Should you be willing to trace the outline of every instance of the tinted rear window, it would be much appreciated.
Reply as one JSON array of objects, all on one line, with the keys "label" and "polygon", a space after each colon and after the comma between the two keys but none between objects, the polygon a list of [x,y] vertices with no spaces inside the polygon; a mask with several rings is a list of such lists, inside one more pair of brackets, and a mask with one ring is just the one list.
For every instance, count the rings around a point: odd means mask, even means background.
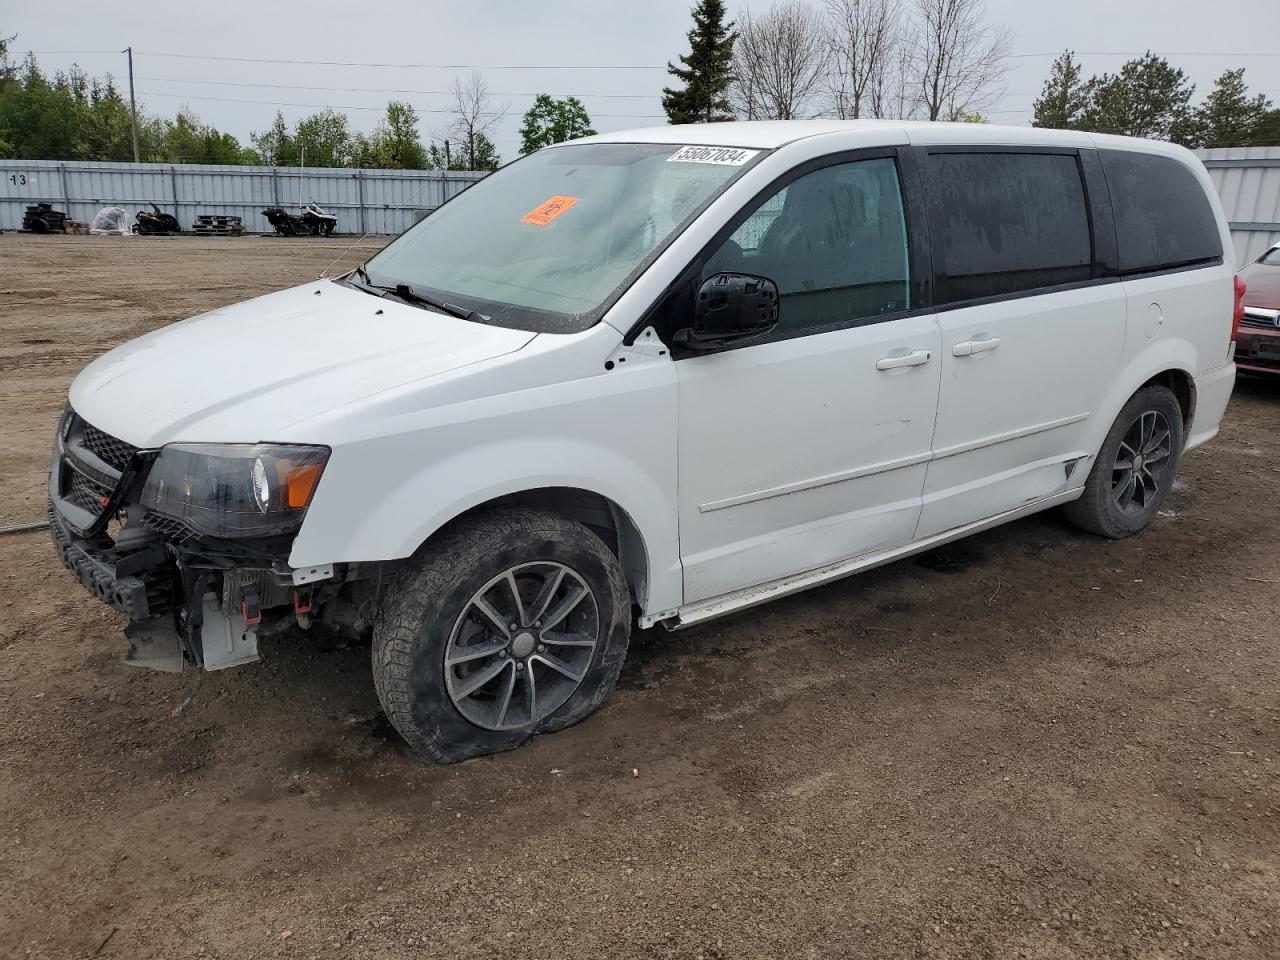
[{"label": "tinted rear window", "polygon": [[1128,151],[1102,150],[1100,154],[1107,179],[1116,219],[1120,273],[1139,273],[1217,260],[1222,257],[1221,238],[1211,204],[1194,173],[1182,163],[1169,157]]},{"label": "tinted rear window", "polygon": [[954,302],[1016,293],[1090,279],[1092,252],[1087,204],[1076,158],[1070,155],[1014,153],[943,153],[930,156],[929,161],[941,223],[946,278],[939,288],[940,302]]}]

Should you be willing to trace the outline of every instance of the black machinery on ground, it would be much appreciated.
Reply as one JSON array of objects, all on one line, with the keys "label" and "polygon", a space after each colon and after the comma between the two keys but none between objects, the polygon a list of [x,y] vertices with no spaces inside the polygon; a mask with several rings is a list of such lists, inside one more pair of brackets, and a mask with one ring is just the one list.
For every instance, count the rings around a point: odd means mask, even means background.
[{"label": "black machinery on ground", "polygon": [[65,233],[66,213],[52,208],[51,203],[40,203],[27,206],[24,214],[22,230],[38,234]]},{"label": "black machinery on ground", "polygon": [[263,212],[277,233],[283,236],[330,236],[336,228],[337,218],[312,202],[298,212],[293,212],[280,207],[267,208]]},{"label": "black machinery on ground", "polygon": [[156,204],[151,203],[152,211],[140,210],[136,216],[135,233],[141,235],[161,235],[176,234],[181,232],[181,227],[176,217],[170,214],[162,212]]}]

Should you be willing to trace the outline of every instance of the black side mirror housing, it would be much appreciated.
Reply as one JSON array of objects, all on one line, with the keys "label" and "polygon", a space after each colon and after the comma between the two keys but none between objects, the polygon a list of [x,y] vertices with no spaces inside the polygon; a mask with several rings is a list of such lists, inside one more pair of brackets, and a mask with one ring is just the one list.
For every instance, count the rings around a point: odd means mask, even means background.
[{"label": "black side mirror housing", "polygon": [[692,327],[681,330],[675,335],[674,342],[685,349],[695,351],[709,351],[721,349],[735,342],[759,336],[771,330],[777,324],[779,313],[779,293],[776,283],[766,277],[735,273],[718,273],[706,279],[698,290]]}]

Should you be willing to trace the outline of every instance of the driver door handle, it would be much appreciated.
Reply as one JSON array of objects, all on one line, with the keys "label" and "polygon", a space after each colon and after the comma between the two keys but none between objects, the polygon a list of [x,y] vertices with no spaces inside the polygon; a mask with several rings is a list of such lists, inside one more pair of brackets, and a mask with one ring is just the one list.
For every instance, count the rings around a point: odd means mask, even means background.
[{"label": "driver door handle", "polygon": [[926,350],[917,350],[906,354],[896,356],[892,355],[881,358],[876,365],[877,370],[884,371],[898,368],[916,366],[928,363],[932,356],[931,352]]},{"label": "driver door handle", "polygon": [[974,355],[991,351],[999,347],[1001,340],[997,336],[957,342],[952,349],[953,356],[960,357]]}]

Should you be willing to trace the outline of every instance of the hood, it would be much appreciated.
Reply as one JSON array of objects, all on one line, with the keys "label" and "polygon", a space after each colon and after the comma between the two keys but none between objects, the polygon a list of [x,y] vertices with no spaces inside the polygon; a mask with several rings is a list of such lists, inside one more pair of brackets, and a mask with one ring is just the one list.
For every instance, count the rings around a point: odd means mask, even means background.
[{"label": "hood", "polygon": [[518,351],[536,334],[461,320],[322,280],[226,307],[162,328],[110,351],[86,367],[73,382],[69,400],[80,415],[99,429],[137,446],[152,447],[175,441],[248,442],[293,439],[283,431],[304,419],[386,390]]},{"label": "hood", "polygon": [[1280,266],[1255,263],[1240,271],[1240,276],[1247,286],[1243,301],[1245,305],[1276,309],[1280,309]]}]

